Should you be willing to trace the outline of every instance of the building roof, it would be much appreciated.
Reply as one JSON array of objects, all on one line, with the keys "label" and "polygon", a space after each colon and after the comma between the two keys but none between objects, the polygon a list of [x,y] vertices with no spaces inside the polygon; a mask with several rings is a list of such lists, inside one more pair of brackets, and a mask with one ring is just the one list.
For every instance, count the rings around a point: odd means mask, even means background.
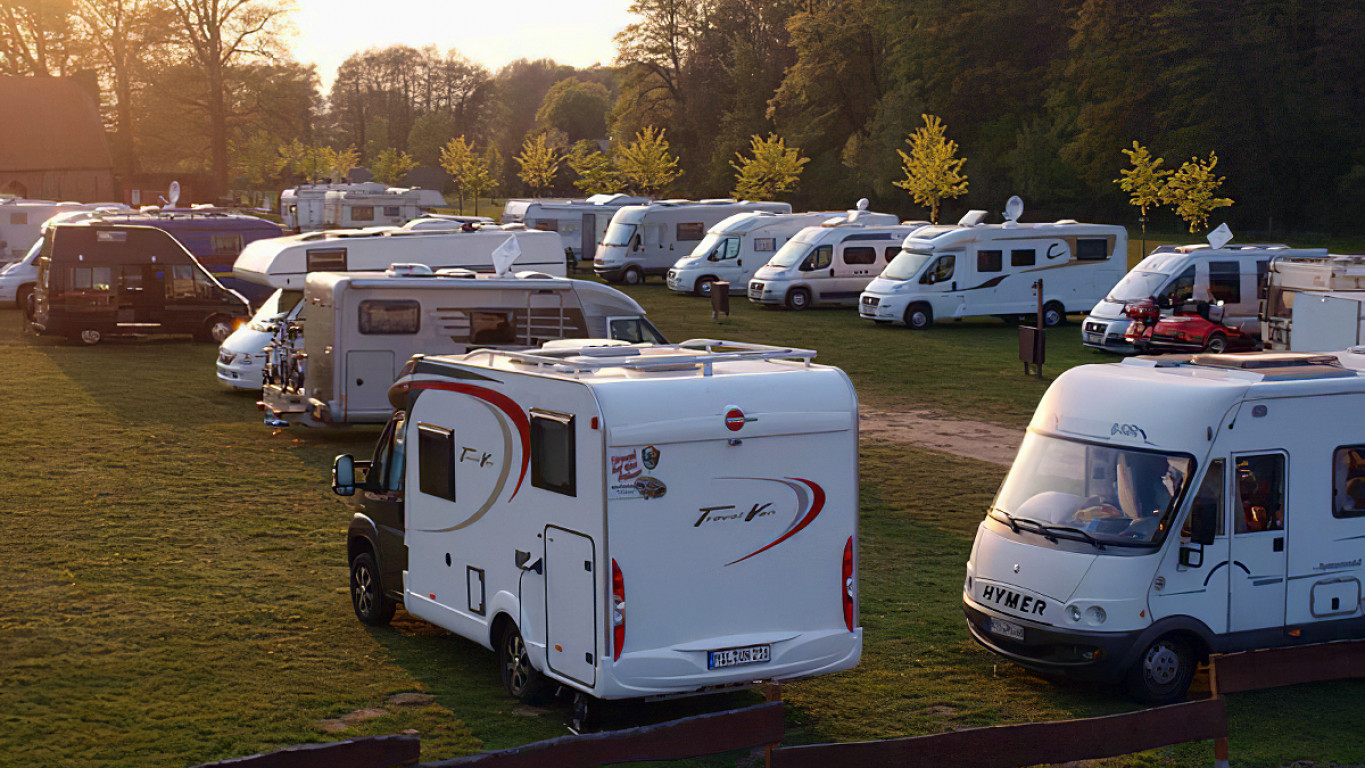
[{"label": "building roof", "polygon": [[75,80],[67,78],[20,76],[0,76],[0,160],[0,172],[101,169],[112,169],[112,158],[95,100]]}]

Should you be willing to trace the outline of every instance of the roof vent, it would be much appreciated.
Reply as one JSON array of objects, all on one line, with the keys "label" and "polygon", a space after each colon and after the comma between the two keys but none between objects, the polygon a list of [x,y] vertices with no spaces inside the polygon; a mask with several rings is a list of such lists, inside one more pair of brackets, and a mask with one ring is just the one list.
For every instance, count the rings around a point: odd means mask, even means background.
[{"label": "roof vent", "polygon": [[389,266],[386,271],[386,275],[393,277],[431,277],[434,273],[430,266],[425,264],[413,263],[394,263]]},{"label": "roof vent", "polygon": [[983,221],[988,213],[984,210],[974,209],[969,211],[959,220],[958,225],[964,227],[968,227],[975,226]]}]

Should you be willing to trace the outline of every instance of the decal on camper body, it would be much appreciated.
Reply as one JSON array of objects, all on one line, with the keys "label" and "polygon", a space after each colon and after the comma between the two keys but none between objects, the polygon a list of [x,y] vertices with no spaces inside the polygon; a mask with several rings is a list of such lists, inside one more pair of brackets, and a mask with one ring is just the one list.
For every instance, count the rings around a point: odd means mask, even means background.
[{"label": "decal on camper body", "polygon": [[[448,381],[412,381],[407,386],[408,391],[433,390],[449,391],[469,395],[490,404],[508,417],[516,428],[520,442],[521,452],[520,469],[516,485],[509,501],[517,495],[528,471],[529,461],[530,424],[527,415],[515,401],[502,393],[483,387]],[[502,489],[500,483],[493,497]]]},{"label": "decal on camper body", "polygon": [[[770,549],[787,540],[811,524],[821,513],[825,504],[826,496],[824,489],[817,483],[803,478],[790,478],[728,477],[717,480],[752,480],[779,483],[789,488],[797,495],[797,512],[788,528],[772,542],[725,565],[732,565],[741,562]],[[752,513],[743,513],[747,521],[761,515],[764,510],[760,508]],[[736,512],[734,516],[739,517],[741,513]],[[698,526],[704,521],[699,519]]]}]

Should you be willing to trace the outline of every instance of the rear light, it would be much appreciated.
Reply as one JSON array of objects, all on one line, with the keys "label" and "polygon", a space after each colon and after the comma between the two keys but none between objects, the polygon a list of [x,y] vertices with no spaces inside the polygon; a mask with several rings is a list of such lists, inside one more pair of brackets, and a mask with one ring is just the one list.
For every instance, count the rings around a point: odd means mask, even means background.
[{"label": "rear light", "polygon": [[849,537],[844,550],[842,561],[842,598],[844,621],[849,631],[854,631],[854,614],[855,592],[853,546],[853,538]]},{"label": "rear light", "polygon": [[613,557],[612,564],[612,614],[613,636],[613,661],[619,660],[623,648],[625,637],[625,597],[623,575],[617,562]]}]

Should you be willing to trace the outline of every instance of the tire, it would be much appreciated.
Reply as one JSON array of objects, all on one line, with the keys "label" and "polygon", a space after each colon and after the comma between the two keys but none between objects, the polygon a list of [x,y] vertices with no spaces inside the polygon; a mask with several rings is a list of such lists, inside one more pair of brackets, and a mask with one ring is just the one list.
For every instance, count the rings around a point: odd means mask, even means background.
[{"label": "tire", "polygon": [[384,626],[390,623],[396,609],[396,603],[385,594],[376,562],[370,553],[365,552],[356,556],[350,563],[350,591],[354,613],[362,623],[372,626]]},{"label": "tire", "polygon": [[102,332],[96,329],[85,329],[72,334],[72,340],[87,346],[93,346],[99,344],[103,337]]},{"label": "tire", "polygon": [[203,326],[195,335],[195,340],[203,342],[212,342],[220,344],[230,336],[234,330],[231,320],[227,316],[219,315],[213,315],[206,320]]},{"label": "tire", "polygon": [[638,285],[644,282],[645,277],[642,271],[638,267],[632,266],[626,268],[622,275],[621,281],[628,285]]},{"label": "tire", "polygon": [[501,678],[505,688],[512,697],[524,703],[534,703],[542,697],[547,688],[547,683],[542,673],[534,669],[529,660],[525,645],[517,627],[509,621],[498,644],[498,661]]},{"label": "tire", "polygon": [[1204,351],[1209,353],[1218,354],[1226,352],[1228,340],[1226,334],[1219,332],[1213,332],[1206,340],[1204,346]]},{"label": "tire", "polygon": [[1193,679],[1197,664],[1195,650],[1190,641],[1175,635],[1166,635],[1156,639],[1142,652],[1129,670],[1125,681],[1128,693],[1139,701],[1153,705],[1162,705],[1177,702],[1184,698]]},{"label": "tire", "polygon": [[699,296],[706,297],[710,297],[712,283],[717,279],[711,276],[705,276],[698,279],[694,285],[694,293]]},{"label": "tire", "polygon": [[927,304],[917,303],[907,307],[904,317],[905,325],[912,330],[924,330],[932,326],[933,322],[933,316],[931,307]]},{"label": "tire", "polygon": [[1042,321],[1045,328],[1057,327],[1066,323],[1066,314],[1063,305],[1058,302],[1050,302],[1043,307]]},{"label": "tire", "polygon": [[809,290],[802,288],[795,288],[789,291],[785,299],[786,308],[796,311],[801,311],[810,307],[812,302]]},{"label": "tire", "polygon": [[16,294],[16,306],[23,312],[26,319],[33,319],[33,308],[30,299],[33,293],[35,285],[30,284],[26,284],[19,287]]}]

